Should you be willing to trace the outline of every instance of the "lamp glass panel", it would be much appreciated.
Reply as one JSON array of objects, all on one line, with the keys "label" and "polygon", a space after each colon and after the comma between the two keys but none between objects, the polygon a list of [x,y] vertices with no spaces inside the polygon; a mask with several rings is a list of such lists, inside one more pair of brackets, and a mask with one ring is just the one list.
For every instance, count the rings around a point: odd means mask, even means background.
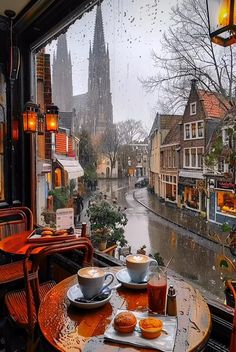
[{"label": "lamp glass panel", "polygon": [[58,129],[58,115],[56,114],[46,114],[46,129],[49,133],[50,131],[52,132],[56,132]]},{"label": "lamp glass panel", "polygon": [[[230,0],[208,0],[209,15],[210,25],[210,33],[214,32],[225,27],[229,25],[230,17]],[[224,34],[220,34],[220,36],[224,37],[225,35]]]},{"label": "lamp glass panel", "polygon": [[28,112],[24,112],[23,117],[23,121],[24,131],[27,132],[36,132],[37,122],[37,113],[33,111],[26,111]]}]

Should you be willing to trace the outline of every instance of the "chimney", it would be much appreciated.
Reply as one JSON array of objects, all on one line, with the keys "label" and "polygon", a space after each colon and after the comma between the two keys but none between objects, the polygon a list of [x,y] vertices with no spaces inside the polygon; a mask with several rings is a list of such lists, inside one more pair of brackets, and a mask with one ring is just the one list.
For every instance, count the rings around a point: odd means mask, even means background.
[{"label": "chimney", "polygon": [[199,81],[195,78],[194,77],[191,81],[191,89],[195,89],[197,85],[197,81]]}]

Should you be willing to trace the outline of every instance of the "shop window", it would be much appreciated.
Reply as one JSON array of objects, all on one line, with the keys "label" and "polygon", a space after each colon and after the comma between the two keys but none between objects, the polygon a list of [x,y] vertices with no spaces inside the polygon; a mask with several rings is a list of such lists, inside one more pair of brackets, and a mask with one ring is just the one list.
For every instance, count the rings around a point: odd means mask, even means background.
[{"label": "shop window", "polygon": [[196,102],[192,103],[190,103],[190,115],[195,115],[196,113]]},{"label": "shop window", "polygon": [[196,150],[197,149],[193,148],[191,150],[191,165],[192,167],[196,167]]},{"label": "shop window", "polygon": [[221,192],[217,192],[217,211],[220,212],[227,214],[232,215],[236,217],[236,196],[233,192],[227,191],[219,191]]},{"label": "shop window", "polygon": [[203,149],[201,148],[197,148],[198,158],[198,167],[201,168],[203,167]]},{"label": "shop window", "polygon": [[191,128],[192,134],[192,138],[196,138],[196,123],[192,123]]},{"label": "shop window", "polygon": [[56,187],[60,188],[62,185],[62,176],[61,169],[57,168],[56,170],[55,168],[55,174],[54,172],[55,176],[55,187]]},{"label": "shop window", "polygon": [[184,165],[185,167],[189,167],[190,165],[190,158],[189,149],[185,149],[184,156]]},{"label": "shop window", "polygon": [[190,124],[185,124],[185,139],[189,139],[190,137]]},{"label": "shop window", "polygon": [[198,127],[198,137],[201,138],[204,136],[203,122],[201,121],[197,123]]}]

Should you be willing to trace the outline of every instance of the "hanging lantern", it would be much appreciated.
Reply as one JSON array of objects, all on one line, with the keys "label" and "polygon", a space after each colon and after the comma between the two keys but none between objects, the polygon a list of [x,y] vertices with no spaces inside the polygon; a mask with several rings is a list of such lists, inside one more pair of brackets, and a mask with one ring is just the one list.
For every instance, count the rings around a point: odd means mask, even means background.
[{"label": "hanging lantern", "polygon": [[38,108],[37,104],[34,103],[30,101],[25,104],[25,107],[23,115],[23,124],[24,132],[29,133],[35,133],[37,130],[37,122]]},{"label": "hanging lantern", "polygon": [[46,131],[49,132],[58,132],[59,124],[59,117],[58,112],[59,114],[58,107],[54,105],[50,105],[46,107]]},{"label": "hanging lantern", "polygon": [[206,0],[207,6],[208,17],[209,25],[210,36],[213,43],[223,46],[229,46],[236,43],[236,0]]},{"label": "hanging lantern", "polygon": [[19,139],[19,121],[17,120],[13,120],[12,125],[12,137],[13,141],[17,142]]}]

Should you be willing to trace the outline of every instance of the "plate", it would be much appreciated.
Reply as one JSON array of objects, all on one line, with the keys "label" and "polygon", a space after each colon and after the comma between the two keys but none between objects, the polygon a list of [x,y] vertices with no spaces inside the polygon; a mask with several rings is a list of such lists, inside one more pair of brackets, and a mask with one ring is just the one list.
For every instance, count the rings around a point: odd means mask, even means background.
[{"label": "plate", "polygon": [[75,301],[75,300],[77,297],[81,297],[83,296],[79,286],[78,284],[74,285],[67,291],[67,296],[70,302],[75,306],[79,308],[86,309],[93,309],[98,308],[104,305],[110,300],[112,295],[112,291],[111,290],[111,294],[105,299],[101,301],[97,301],[89,303]]},{"label": "plate", "polygon": [[116,277],[119,282],[125,287],[133,289],[145,289],[147,286],[147,282],[139,283],[133,282],[130,277],[126,268],[125,268],[117,272]]}]

